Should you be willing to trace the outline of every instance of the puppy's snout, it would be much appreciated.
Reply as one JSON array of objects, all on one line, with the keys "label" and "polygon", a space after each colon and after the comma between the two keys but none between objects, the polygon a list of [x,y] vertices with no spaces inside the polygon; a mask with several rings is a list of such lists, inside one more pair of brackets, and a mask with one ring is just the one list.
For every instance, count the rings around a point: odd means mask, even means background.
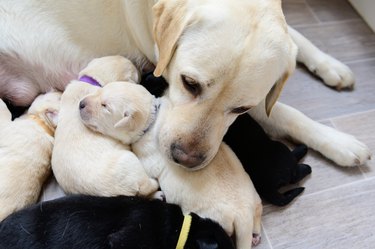
[{"label": "puppy's snout", "polygon": [[85,100],[81,100],[83,101],[80,101],[79,105],[79,109],[81,110],[84,109],[87,105],[87,104]]},{"label": "puppy's snout", "polygon": [[79,109],[80,115],[82,120],[85,121],[89,120],[92,114],[92,110],[89,105],[87,101],[84,99],[79,102]]},{"label": "puppy's snout", "polygon": [[189,148],[180,144],[174,142],[171,146],[171,154],[174,161],[175,162],[181,165],[190,169],[193,169],[199,166],[205,161],[206,157],[203,153],[200,153],[194,150],[192,146]]}]

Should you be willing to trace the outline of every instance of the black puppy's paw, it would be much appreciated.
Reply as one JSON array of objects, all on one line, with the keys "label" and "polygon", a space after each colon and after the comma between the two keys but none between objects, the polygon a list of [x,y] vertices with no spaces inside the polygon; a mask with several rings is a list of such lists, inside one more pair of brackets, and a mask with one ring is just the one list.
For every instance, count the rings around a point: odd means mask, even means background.
[{"label": "black puppy's paw", "polygon": [[291,179],[291,183],[293,184],[298,182],[304,178],[306,176],[310,174],[311,174],[312,171],[310,166],[306,164],[297,164],[297,165],[294,172],[293,173]]},{"label": "black puppy's paw", "polygon": [[303,187],[297,187],[299,188],[295,188],[285,192],[285,193],[281,194],[284,196],[284,205],[287,205],[288,204],[295,198],[303,192],[305,188]]},{"label": "black puppy's paw", "polygon": [[303,192],[305,188],[303,187],[298,187],[285,192],[282,195],[281,193],[282,198],[280,198],[278,204],[275,205],[281,206],[285,206],[289,204],[291,202],[299,195]]},{"label": "black puppy's paw", "polygon": [[269,202],[274,205],[279,206],[285,206],[289,204],[293,199],[303,192],[305,188],[303,187],[299,187],[287,191],[283,193],[280,193],[276,190],[275,192],[269,193],[264,193],[264,198]]},{"label": "black puppy's paw", "polygon": [[299,161],[307,154],[308,148],[307,146],[302,144],[303,145],[298,145],[292,152],[292,153],[297,161],[297,162]]}]

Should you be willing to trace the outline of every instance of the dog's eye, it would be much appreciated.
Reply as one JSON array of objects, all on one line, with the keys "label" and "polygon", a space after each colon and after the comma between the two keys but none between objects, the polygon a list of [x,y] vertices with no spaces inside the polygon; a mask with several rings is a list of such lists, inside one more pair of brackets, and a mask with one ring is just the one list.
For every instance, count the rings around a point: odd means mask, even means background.
[{"label": "dog's eye", "polygon": [[191,78],[187,76],[183,75],[181,75],[181,79],[185,89],[188,91],[195,97],[201,94],[202,90],[202,88],[200,84],[198,82]]},{"label": "dog's eye", "polygon": [[242,106],[237,108],[232,109],[231,113],[236,114],[242,114],[250,110],[252,108],[247,106],[246,106]]}]

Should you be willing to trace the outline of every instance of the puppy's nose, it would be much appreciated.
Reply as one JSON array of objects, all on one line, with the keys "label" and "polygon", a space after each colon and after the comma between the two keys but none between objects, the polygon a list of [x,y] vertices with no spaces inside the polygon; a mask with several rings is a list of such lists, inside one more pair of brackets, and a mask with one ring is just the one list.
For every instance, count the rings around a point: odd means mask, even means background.
[{"label": "puppy's nose", "polygon": [[80,111],[81,110],[85,108],[86,107],[86,103],[83,99],[81,102],[80,100],[79,107]]},{"label": "puppy's nose", "polygon": [[188,168],[193,169],[199,166],[204,162],[206,158],[204,154],[195,151],[190,149],[190,150],[185,147],[182,145],[177,143],[173,143],[171,146],[171,151],[172,157],[174,161],[175,162],[183,166]]}]

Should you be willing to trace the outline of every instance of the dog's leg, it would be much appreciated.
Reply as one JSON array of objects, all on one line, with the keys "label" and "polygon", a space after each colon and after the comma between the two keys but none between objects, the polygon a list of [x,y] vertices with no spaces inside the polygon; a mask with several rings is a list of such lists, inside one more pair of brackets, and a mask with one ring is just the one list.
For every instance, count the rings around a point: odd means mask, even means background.
[{"label": "dog's leg", "polygon": [[339,165],[344,166],[355,166],[364,164],[366,161],[371,159],[371,153],[368,147],[354,137],[314,121],[309,118],[297,110],[284,104],[277,102],[274,107],[270,116],[268,118],[265,112],[264,102],[263,102],[249,112],[256,121],[261,124],[268,134],[278,137],[289,137],[298,142],[302,143],[319,152]]},{"label": "dog's leg", "polygon": [[12,117],[12,115],[7,106],[1,98],[0,100],[0,124],[6,122],[10,122]]},{"label": "dog's leg", "polygon": [[246,217],[239,217],[237,216],[234,221],[234,228],[235,234],[236,248],[239,249],[247,249],[252,248],[253,242],[253,236],[252,232],[254,229],[254,218],[250,211]]},{"label": "dog's leg", "polygon": [[349,67],[327,54],[323,52],[297,31],[289,26],[289,32],[292,38],[298,47],[298,51],[297,60],[298,61],[306,65],[306,66],[310,71],[318,76],[323,79],[324,83],[329,86],[334,87],[339,90],[343,88],[353,88],[355,81],[354,76],[352,72]]}]

